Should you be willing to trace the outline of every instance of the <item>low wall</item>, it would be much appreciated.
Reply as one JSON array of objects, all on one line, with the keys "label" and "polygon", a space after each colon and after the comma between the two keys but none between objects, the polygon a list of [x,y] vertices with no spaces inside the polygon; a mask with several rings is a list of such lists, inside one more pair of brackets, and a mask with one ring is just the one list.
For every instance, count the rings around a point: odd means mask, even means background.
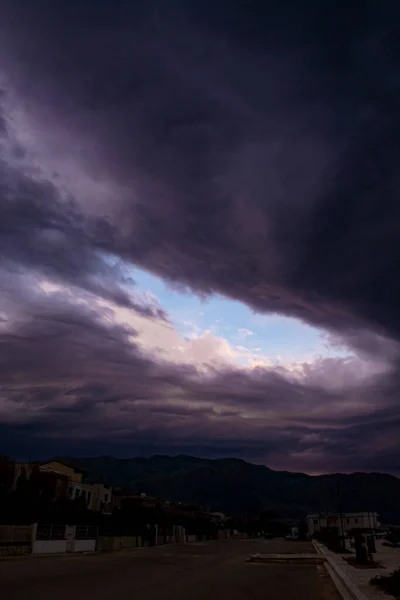
[{"label": "low wall", "polygon": [[0,544],[0,557],[15,556],[23,556],[31,554],[31,544]]},{"label": "low wall", "polygon": [[96,549],[96,540],[94,539],[90,539],[86,540],[75,540],[74,543],[74,552],[94,552]]},{"label": "low wall", "polygon": [[109,536],[99,536],[98,540],[97,541],[97,550],[101,552],[112,552],[113,550],[114,538]]},{"label": "low wall", "polygon": [[101,552],[113,552],[142,546],[142,538],[139,536],[101,536],[98,538],[97,549]]},{"label": "low wall", "polygon": [[235,539],[242,539],[240,540],[250,539],[249,535],[246,533],[241,532],[237,532],[237,533],[232,535],[231,537]]},{"label": "low wall", "polygon": [[156,544],[157,546],[180,543],[181,537],[183,542],[183,540],[182,536],[168,535],[161,535],[157,537]]},{"label": "low wall", "polygon": [[67,552],[66,551],[66,544],[67,544],[66,540],[37,540],[33,542],[32,552],[35,554],[63,553]]}]

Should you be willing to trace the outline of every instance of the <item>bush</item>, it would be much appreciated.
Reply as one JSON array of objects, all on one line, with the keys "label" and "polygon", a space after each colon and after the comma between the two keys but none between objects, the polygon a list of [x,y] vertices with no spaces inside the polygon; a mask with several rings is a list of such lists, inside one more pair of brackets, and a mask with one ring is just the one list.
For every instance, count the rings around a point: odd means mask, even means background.
[{"label": "bush", "polygon": [[379,575],[375,577],[370,580],[370,584],[377,586],[383,591],[397,598],[400,596],[400,567],[390,574],[385,576]]}]

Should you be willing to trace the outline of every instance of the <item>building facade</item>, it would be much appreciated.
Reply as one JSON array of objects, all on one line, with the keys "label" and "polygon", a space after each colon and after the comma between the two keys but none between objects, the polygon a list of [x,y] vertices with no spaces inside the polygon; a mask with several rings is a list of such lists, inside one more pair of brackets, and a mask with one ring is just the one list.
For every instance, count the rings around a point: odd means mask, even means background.
[{"label": "building facade", "polygon": [[375,512],[356,512],[352,513],[320,513],[307,515],[308,534],[313,538],[314,535],[329,529],[337,529],[340,535],[346,535],[351,531],[355,529],[376,530],[379,528],[378,514]]},{"label": "building facade", "polygon": [[163,505],[161,501],[155,498],[149,496],[145,493],[139,493],[133,492],[128,489],[120,488],[115,488],[113,491],[112,504],[114,508],[120,509],[132,507],[153,508]]},{"label": "building facade", "polygon": [[104,484],[97,483],[92,485],[93,491],[93,496],[92,509],[96,511],[102,512],[104,514],[112,514],[112,487]]},{"label": "building facade", "polygon": [[86,473],[85,471],[72,466],[60,461],[52,461],[40,464],[40,469],[44,471],[46,470],[54,472],[61,473],[67,476],[70,481],[78,483],[82,483],[85,479]]},{"label": "building facade", "polygon": [[90,484],[82,483],[73,481],[69,481],[68,488],[68,499],[73,500],[81,499],[83,503],[85,503],[88,509],[93,510],[94,496],[94,487]]},{"label": "building facade", "polygon": [[80,500],[86,505],[89,510],[99,511],[110,515],[112,511],[112,487],[101,483],[88,483],[86,480],[86,472],[73,466],[67,464],[61,461],[51,461],[40,466],[41,471],[45,471],[62,474],[68,478],[67,497],[71,500]]}]

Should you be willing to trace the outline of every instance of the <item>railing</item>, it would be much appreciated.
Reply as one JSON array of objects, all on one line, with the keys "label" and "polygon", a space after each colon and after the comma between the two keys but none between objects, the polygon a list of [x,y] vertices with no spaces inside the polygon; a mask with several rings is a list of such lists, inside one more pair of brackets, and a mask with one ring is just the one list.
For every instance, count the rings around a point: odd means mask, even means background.
[{"label": "railing", "polygon": [[42,524],[37,524],[36,540],[40,541],[61,540],[65,540],[65,535],[66,529],[65,525],[60,525],[48,524],[50,525]]},{"label": "railing", "polygon": [[83,526],[77,525],[76,528],[75,535],[75,539],[80,540],[90,540],[97,539],[98,529],[96,526]]},{"label": "railing", "polygon": [[[43,541],[66,540],[67,527],[65,525],[47,524],[37,524],[36,540]],[[97,539],[98,530],[97,526],[85,526],[77,525],[74,529],[74,539],[81,540]]]},{"label": "railing", "polygon": [[32,530],[31,526],[4,525],[6,526],[0,526],[0,542],[6,543],[21,542],[31,543]]}]

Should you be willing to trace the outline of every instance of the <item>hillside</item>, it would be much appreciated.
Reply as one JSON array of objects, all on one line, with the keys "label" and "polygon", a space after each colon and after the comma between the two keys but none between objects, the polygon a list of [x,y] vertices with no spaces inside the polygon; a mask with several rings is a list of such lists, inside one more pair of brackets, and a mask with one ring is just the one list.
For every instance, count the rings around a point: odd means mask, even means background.
[{"label": "hillside", "polygon": [[103,480],[115,486],[127,486],[135,491],[169,500],[194,502],[215,510],[225,510],[235,513],[257,513],[264,509],[274,509],[287,516],[300,516],[313,511],[338,510],[338,487],[343,511],[369,510],[378,512],[383,522],[400,523],[399,501],[400,497],[400,479],[390,475],[377,473],[362,473],[310,476],[305,474],[271,470],[267,467],[254,465],[243,460],[233,458],[212,460],[181,455],[177,456],[154,456],[150,458],[136,458],[122,459],[106,456],[91,458],[62,457],[67,461],[86,470],[92,480]]}]

